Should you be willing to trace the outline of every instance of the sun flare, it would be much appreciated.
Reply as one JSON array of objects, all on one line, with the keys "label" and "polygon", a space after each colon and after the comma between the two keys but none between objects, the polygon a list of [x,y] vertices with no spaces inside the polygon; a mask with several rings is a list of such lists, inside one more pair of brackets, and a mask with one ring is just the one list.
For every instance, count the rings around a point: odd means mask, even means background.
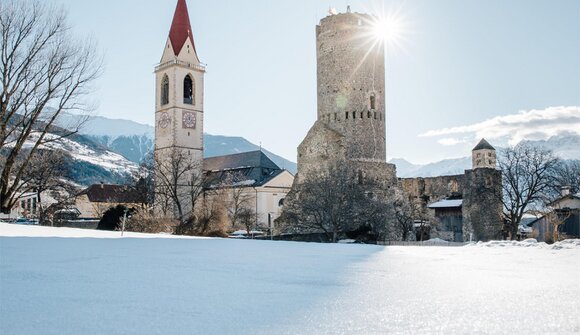
[{"label": "sun flare", "polygon": [[382,40],[387,43],[399,41],[404,31],[404,23],[400,17],[392,16],[383,18],[379,18],[375,23],[373,29],[373,33],[378,40]]}]

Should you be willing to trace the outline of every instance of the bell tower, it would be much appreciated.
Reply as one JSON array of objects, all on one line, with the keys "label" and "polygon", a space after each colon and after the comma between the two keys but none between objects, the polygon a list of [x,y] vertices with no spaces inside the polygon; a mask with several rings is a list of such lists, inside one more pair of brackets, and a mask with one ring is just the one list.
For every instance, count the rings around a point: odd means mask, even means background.
[{"label": "bell tower", "polygon": [[[155,127],[155,143],[156,177],[158,181],[156,187],[156,204],[164,201],[172,207],[166,215],[178,217],[177,206],[185,217],[192,210],[190,203],[188,207],[188,190],[192,174],[201,173],[203,160],[203,99],[205,66],[199,61],[193,37],[186,1],[178,0],[169,34],[159,65],[155,67],[156,86]],[[159,188],[166,187],[171,185],[162,185],[160,173],[169,174],[179,172],[180,176],[178,182],[173,182],[178,190],[179,197],[183,199],[178,206],[175,201],[160,199],[169,192]],[[172,166],[176,169],[187,169],[182,165],[190,165],[189,171],[163,171]],[[176,158],[180,159],[182,167],[176,167]],[[169,180],[165,184],[172,184]]]}]

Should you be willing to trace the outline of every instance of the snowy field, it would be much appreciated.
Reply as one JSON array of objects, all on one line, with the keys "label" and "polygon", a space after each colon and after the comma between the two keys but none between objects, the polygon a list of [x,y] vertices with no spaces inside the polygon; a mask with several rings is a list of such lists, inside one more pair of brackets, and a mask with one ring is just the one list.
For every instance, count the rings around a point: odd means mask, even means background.
[{"label": "snowy field", "polygon": [[133,234],[120,238],[119,233],[0,224],[0,334],[539,334],[580,334],[580,241],[554,247],[530,243],[492,243],[463,247],[386,247],[351,244],[322,244],[240,240],[187,238]]}]

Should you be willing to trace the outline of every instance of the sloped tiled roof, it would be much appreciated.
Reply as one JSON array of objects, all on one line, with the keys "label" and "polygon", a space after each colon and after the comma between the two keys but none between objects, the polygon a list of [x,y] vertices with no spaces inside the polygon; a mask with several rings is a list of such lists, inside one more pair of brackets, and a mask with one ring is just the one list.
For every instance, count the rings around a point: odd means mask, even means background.
[{"label": "sloped tiled roof", "polygon": [[489,144],[486,140],[482,138],[481,141],[471,150],[473,151],[485,149],[491,150],[495,150],[495,148]]},{"label": "sloped tiled roof", "polygon": [[259,186],[263,185],[284,171],[273,162],[261,151],[254,151],[244,153],[214,157],[204,159],[204,170],[206,173],[206,183],[207,187],[214,187],[221,184],[230,184],[226,186]]},{"label": "sloped tiled roof", "polygon": [[143,202],[143,195],[140,194],[135,190],[125,185],[99,184],[94,184],[85,189],[78,195],[87,195],[87,196],[91,202],[108,203],[138,203]]},{"label": "sloped tiled roof", "polygon": [[259,150],[236,154],[205,158],[203,166],[205,171],[212,171],[253,167],[260,167],[272,169],[281,169],[261,151]]}]

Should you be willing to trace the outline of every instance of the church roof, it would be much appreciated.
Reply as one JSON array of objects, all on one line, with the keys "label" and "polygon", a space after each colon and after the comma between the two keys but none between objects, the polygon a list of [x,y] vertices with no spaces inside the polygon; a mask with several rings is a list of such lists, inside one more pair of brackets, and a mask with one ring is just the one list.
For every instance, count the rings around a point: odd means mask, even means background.
[{"label": "church roof", "polygon": [[281,169],[261,151],[257,149],[257,151],[246,152],[237,154],[206,158],[204,160],[204,171],[211,171],[226,170],[253,167],[259,167],[273,169]]},{"label": "church roof", "polygon": [[183,47],[188,37],[190,38],[192,43],[193,49],[197,56],[190,22],[187,7],[186,0],[178,0],[169,35],[170,40],[173,47],[174,53],[177,56]]},{"label": "church roof", "polygon": [[204,170],[206,174],[206,187],[211,188],[226,184],[231,187],[247,186],[245,187],[262,186],[284,171],[273,162],[261,151],[253,151],[237,154],[206,158],[204,160]]},{"label": "church roof", "polygon": [[495,150],[495,148],[489,144],[486,140],[482,138],[481,141],[471,150],[473,151],[485,149],[491,150]]}]

